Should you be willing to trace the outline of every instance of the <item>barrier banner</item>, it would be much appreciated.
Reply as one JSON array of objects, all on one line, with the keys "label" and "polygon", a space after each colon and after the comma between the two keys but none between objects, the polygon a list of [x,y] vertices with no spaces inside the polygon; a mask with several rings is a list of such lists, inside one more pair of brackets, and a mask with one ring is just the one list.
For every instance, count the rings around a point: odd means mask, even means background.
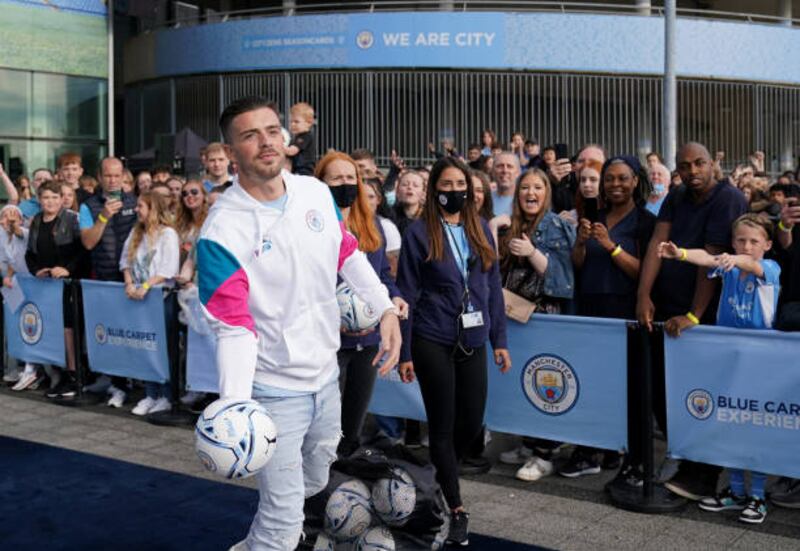
[{"label": "barrier banner", "polygon": [[503,375],[494,363],[492,354],[488,354],[489,384],[486,417],[487,427],[492,430],[615,450],[627,449],[627,332],[624,320],[534,314],[533,319],[524,325],[508,319],[508,346],[512,359],[512,369]]},{"label": "barrier banner", "polygon": [[396,368],[383,376],[377,376],[368,411],[373,414],[426,421],[426,413],[419,386],[416,380],[411,383],[403,383]]},{"label": "barrier banner", "polygon": [[152,289],[142,301],[129,299],[124,293],[124,283],[81,280],[88,357],[91,370],[96,372],[154,382],[163,383],[169,379],[169,368],[163,294],[158,287]]},{"label": "barrier banner", "polygon": [[211,333],[203,334],[196,331],[190,323],[188,327],[187,346],[186,389],[191,391],[219,393],[219,386],[218,373],[216,366],[216,337]]},{"label": "barrier banner", "polygon": [[702,326],[683,333],[679,339],[665,338],[665,360],[667,403],[668,445],[671,456],[727,467],[747,469],[773,474],[800,478],[800,462],[796,459],[800,453],[800,372],[797,365],[800,352],[800,334],[761,330],[748,330]]},{"label": "barrier banner", "polygon": [[12,312],[7,303],[4,303],[4,328],[7,340],[8,354],[16,359],[28,362],[65,366],[65,352],[63,306],[64,283],[62,279],[40,278],[24,275],[17,275],[16,280],[24,297],[18,309]]}]

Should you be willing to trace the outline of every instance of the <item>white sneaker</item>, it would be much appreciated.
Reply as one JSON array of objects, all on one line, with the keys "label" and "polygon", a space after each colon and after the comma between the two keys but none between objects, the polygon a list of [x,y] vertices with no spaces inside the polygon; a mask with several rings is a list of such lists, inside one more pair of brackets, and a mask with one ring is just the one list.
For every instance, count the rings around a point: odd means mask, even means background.
[{"label": "white sneaker", "polygon": [[19,372],[8,372],[3,374],[2,381],[5,382],[10,383],[14,383],[18,382],[21,376],[20,376]]},{"label": "white sneaker", "polygon": [[158,401],[150,397],[146,397],[139,401],[136,406],[132,409],[131,413],[138,416],[143,416],[149,413],[154,406]]},{"label": "white sneaker", "polygon": [[155,401],[147,413],[150,414],[159,412],[163,411],[167,411],[171,409],[171,403],[168,398],[162,397],[155,400]]},{"label": "white sneaker", "polygon": [[228,551],[249,551],[249,547],[247,546],[246,539],[241,541],[230,547]]},{"label": "white sneaker", "polygon": [[102,375],[96,379],[94,383],[84,386],[84,391],[92,393],[101,394],[105,393],[110,390],[111,384],[111,380],[109,376],[105,375]]},{"label": "white sneaker", "polygon": [[501,463],[512,465],[521,465],[527,462],[533,455],[533,451],[523,445],[522,445],[517,448],[501,453],[499,459]]},{"label": "white sneaker", "polygon": [[552,474],[554,470],[552,462],[538,457],[532,457],[518,470],[515,476],[518,479],[531,482]]},{"label": "white sneaker", "polygon": [[108,389],[108,393],[111,395],[107,403],[108,406],[116,408],[121,408],[125,401],[127,396],[126,392],[112,385]]},{"label": "white sneaker", "polygon": [[37,381],[38,377],[35,370],[30,372],[24,372],[17,382],[12,388],[12,390],[17,391],[25,390]]}]

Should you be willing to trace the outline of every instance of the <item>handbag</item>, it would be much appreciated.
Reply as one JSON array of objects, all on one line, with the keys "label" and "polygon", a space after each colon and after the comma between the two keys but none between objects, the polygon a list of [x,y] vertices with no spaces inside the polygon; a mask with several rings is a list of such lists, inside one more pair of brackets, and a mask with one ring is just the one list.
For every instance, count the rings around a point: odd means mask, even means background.
[{"label": "handbag", "polygon": [[522,324],[526,324],[534,313],[536,306],[534,303],[503,287],[502,291],[505,306],[504,308],[507,317]]}]

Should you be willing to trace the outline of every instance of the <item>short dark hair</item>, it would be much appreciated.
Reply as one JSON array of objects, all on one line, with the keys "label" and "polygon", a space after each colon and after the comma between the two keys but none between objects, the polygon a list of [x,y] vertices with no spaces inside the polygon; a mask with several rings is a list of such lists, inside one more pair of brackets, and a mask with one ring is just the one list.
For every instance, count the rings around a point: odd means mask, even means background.
[{"label": "short dark hair", "polygon": [[151,174],[152,175],[161,173],[172,174],[172,168],[170,165],[162,164],[154,167]]},{"label": "short dark hair", "polygon": [[40,185],[37,191],[37,196],[41,196],[42,192],[49,191],[58,195],[62,195],[62,182],[57,182],[53,180],[47,180]]},{"label": "short dark hair", "polygon": [[273,101],[261,96],[246,96],[236,100],[228,105],[221,114],[219,121],[219,128],[226,143],[230,143],[230,138],[228,134],[231,124],[234,118],[241,114],[259,109],[266,108],[271,109],[280,120],[280,113],[277,104]]},{"label": "short dark hair", "polygon": [[482,148],[480,144],[476,143],[470,143],[468,147],[468,151],[471,150],[482,150]]},{"label": "short dark hair", "polygon": [[365,148],[359,148],[352,151],[351,156],[352,160],[363,160],[365,159],[370,160],[374,160],[374,155],[369,149]]}]

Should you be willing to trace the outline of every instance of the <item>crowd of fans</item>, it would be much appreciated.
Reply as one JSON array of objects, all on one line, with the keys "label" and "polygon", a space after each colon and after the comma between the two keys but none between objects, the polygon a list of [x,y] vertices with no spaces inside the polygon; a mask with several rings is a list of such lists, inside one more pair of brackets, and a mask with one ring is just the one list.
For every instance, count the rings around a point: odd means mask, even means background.
[{"label": "crowd of fans", "polygon": [[[727,173],[722,169],[723,151],[712,156],[704,145],[690,142],[679,149],[674,173],[654,151],[641,163],[637,156],[610,155],[601,144],[587,144],[572,152],[563,143],[545,146],[516,132],[505,145],[487,128],[462,158],[451,142],[430,146],[434,164],[409,168],[395,151],[384,174],[371,151],[329,152],[315,164],[314,110],[304,102],[291,108],[286,171],[315,176],[329,185],[349,231],[355,235],[400,311],[408,313],[400,371],[403,380],[419,379],[428,415],[431,455],[451,509],[463,512],[457,483],[458,467],[482,466],[482,413],[486,398],[485,341],[491,341],[495,361],[504,372],[511,366],[505,343],[504,298],[529,307],[534,316],[568,314],[638,320],[649,327],[660,321],[672,338],[700,323],[749,328],[800,329],[800,186],[797,173],[785,172],[773,181],[764,171],[764,154],[759,152]],[[14,274],[124,282],[125,295],[139,301],[156,288],[192,288],[195,276],[194,243],[214,199],[234,183],[235,171],[222,144],[212,142],[203,151],[205,173],[198,178],[175,176],[167,166],[132,175],[118,158],[103,159],[97,179],[83,173],[81,157],[70,153],[59,157],[55,174],[44,168],[11,182],[0,167],[0,178],[10,199],[0,213],[0,259],[5,287],[14,286]],[[763,476],[755,473],[748,493],[741,471],[730,471],[730,486],[717,494],[719,468],[686,461],[666,486],[710,511],[739,509],[744,522],[762,522],[766,515]],[[346,456],[358,446],[376,374],[370,363],[377,349],[378,333],[343,334],[339,358],[343,398],[343,438],[339,452]],[[66,369],[23,364],[3,376],[18,391],[48,383],[47,397],[68,399],[76,394],[71,295],[64,294]],[[566,477],[593,475],[604,469],[619,469],[617,484],[642,485],[642,450],[633,449],[625,456],[579,446],[557,472]],[[516,477],[531,482],[553,473],[559,442],[527,438],[499,459],[519,466]],[[108,393],[108,405],[122,408],[132,388],[130,380],[100,376],[87,390]],[[169,395],[164,386],[147,383],[145,397],[132,409],[141,416],[170,408]],[[379,416],[377,424],[389,438],[410,440],[413,424]],[[771,498],[777,505],[798,506],[800,483],[790,481]],[[666,430],[663,373],[655,373],[656,419]],[[761,304],[761,287],[772,287],[774,303]],[[628,374],[635,393],[641,373]]]}]

